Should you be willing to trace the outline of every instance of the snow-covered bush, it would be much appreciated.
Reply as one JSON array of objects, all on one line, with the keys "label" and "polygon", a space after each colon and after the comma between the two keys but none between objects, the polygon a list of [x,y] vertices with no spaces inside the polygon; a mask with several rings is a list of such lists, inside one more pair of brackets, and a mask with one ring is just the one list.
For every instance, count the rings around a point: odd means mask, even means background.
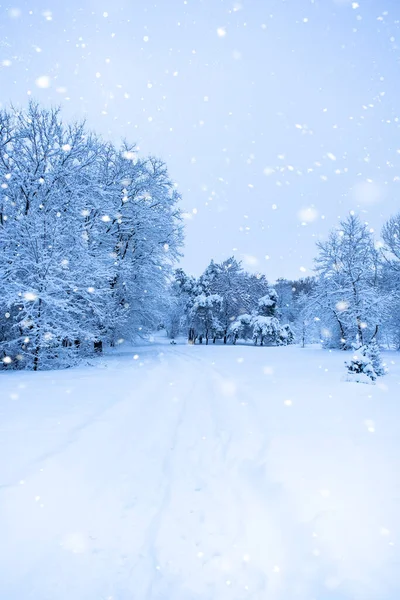
[{"label": "snow-covered bush", "polygon": [[362,346],[356,349],[356,344],[353,345],[355,351],[351,361],[345,363],[351,381],[366,382],[365,377],[367,377],[374,382],[379,377],[385,375],[386,370],[382,362],[378,345],[375,339],[368,344]]},{"label": "snow-covered bush", "polygon": [[242,314],[230,325],[229,332],[229,336],[233,344],[236,344],[239,339],[244,340],[253,339],[255,344],[260,343],[261,346],[266,345],[288,345],[294,343],[294,336],[293,332],[288,324],[281,326],[277,318],[258,315]]},{"label": "snow-covered bush", "polygon": [[284,346],[293,344],[295,340],[294,334],[289,324],[286,324],[280,327],[279,340],[280,338],[280,345]]},{"label": "snow-covered bush", "polygon": [[351,360],[345,362],[350,379],[348,380],[360,382],[369,383],[368,379],[373,382],[377,380],[377,375],[375,371],[370,357],[366,353],[367,351],[366,346],[362,346],[354,353]]},{"label": "snow-covered bush", "polygon": [[365,346],[365,356],[371,360],[372,365],[375,372],[378,377],[386,374],[386,370],[384,365],[383,365],[381,356],[378,344],[375,339]]}]

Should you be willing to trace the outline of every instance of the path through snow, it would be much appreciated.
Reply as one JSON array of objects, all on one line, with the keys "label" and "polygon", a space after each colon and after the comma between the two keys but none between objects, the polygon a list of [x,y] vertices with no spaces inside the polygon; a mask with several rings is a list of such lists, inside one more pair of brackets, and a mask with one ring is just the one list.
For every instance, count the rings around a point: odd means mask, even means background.
[{"label": "path through snow", "polygon": [[386,355],[392,371],[376,386],[341,382],[344,355],[314,349],[154,345],[140,348],[135,361],[132,352],[111,355],[89,367],[50,373],[12,373],[1,376],[0,407],[1,428],[0,449],[0,597],[9,600],[265,600],[301,600],[398,599],[400,590],[400,575],[397,539],[400,522],[399,359],[395,353]]}]

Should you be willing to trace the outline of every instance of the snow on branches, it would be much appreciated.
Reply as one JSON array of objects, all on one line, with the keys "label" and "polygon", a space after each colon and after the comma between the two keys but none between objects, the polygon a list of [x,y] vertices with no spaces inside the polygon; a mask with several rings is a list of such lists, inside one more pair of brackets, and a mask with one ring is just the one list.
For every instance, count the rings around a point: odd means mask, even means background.
[{"label": "snow on branches", "polygon": [[374,339],[371,343],[358,347],[354,344],[355,351],[350,361],[346,361],[345,364],[347,368],[348,375],[346,380],[364,383],[373,383],[378,379],[376,378],[386,374],[386,369],[382,362],[378,344]]},{"label": "snow on branches", "polygon": [[125,145],[119,149],[88,132],[83,123],[63,124],[59,109],[42,109],[32,101],[26,111],[4,110],[0,112],[0,288],[0,364],[7,368],[30,368],[35,370],[70,365],[76,358],[94,350],[101,351],[103,343],[115,344],[122,338],[133,339],[136,335],[153,329],[160,319],[165,291],[182,243],[182,229],[178,204],[179,196],[163,162],[153,158],[139,158],[134,146]]},{"label": "snow on branches", "polygon": [[[232,257],[219,264],[212,262],[198,280],[186,275],[181,269],[176,270],[175,279],[172,285],[172,292],[175,297],[174,306],[179,306],[184,316],[180,321],[180,330],[187,329],[189,343],[201,343],[205,340],[207,345],[211,338],[214,344],[220,338],[225,344],[229,341],[235,344],[240,340],[244,341],[251,340],[256,344],[265,345],[287,345],[294,342],[294,336],[289,324],[281,325],[277,313],[278,293],[269,286],[265,276],[250,274],[244,271],[240,263]],[[170,324],[175,310],[168,313],[165,321]]]}]

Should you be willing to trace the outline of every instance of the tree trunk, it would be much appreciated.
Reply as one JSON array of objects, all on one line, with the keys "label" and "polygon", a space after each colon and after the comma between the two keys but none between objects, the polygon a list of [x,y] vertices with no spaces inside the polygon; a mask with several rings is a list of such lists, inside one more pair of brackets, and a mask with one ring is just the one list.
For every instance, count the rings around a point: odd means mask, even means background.
[{"label": "tree trunk", "polygon": [[375,330],[370,340],[370,342],[375,339],[378,333],[379,327],[377,324],[375,327]]},{"label": "tree trunk", "polygon": [[335,313],[339,326],[342,340],[346,340],[343,342],[341,342],[342,346],[341,348],[342,350],[346,350],[348,349],[347,345],[347,341],[345,337],[345,332],[343,326],[343,325],[336,315]]},{"label": "tree trunk", "polygon": [[40,326],[39,322],[41,317],[41,305],[42,301],[39,297],[38,304],[37,324],[36,327],[36,345],[34,353],[33,370],[37,371],[39,367],[39,360],[40,344],[40,340],[39,336],[40,332]]},{"label": "tree trunk", "polygon": [[201,334],[199,337],[199,344],[202,344],[203,337]]},{"label": "tree trunk", "polygon": [[357,329],[360,341],[361,346],[363,346],[364,345],[363,332],[361,325],[361,321],[360,317],[357,317]]},{"label": "tree trunk", "polygon": [[195,337],[194,330],[193,328],[189,328],[188,335],[188,343],[190,344],[194,344],[195,342]]},{"label": "tree trunk", "polygon": [[96,340],[94,343],[94,352],[98,354],[101,354],[103,350],[103,342],[100,340]]}]

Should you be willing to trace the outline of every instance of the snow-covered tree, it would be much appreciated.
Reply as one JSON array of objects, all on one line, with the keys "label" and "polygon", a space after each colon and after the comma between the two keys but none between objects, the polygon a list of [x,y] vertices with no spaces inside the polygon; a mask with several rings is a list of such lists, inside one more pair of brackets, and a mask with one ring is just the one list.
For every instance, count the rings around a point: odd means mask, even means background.
[{"label": "snow-covered tree", "polygon": [[120,152],[87,132],[83,123],[63,125],[58,109],[42,109],[32,102],[26,111],[9,110],[0,112],[0,257],[0,309],[4,316],[0,328],[0,352],[5,365],[37,369],[70,364],[76,356],[102,347],[103,342],[113,342],[120,337],[132,338],[141,329],[149,329],[155,323],[172,266],[178,256],[182,238],[177,192],[169,179],[164,164],[154,159],[131,160],[132,152],[125,147]]},{"label": "snow-covered tree", "polygon": [[179,330],[179,334],[183,334],[187,333],[188,343],[194,343],[195,339],[195,333],[192,321],[191,309],[196,298],[199,294],[203,293],[203,289],[195,278],[186,274],[181,267],[175,270],[167,295],[169,299],[169,305],[166,309],[163,321],[167,326],[167,333],[170,327],[168,324],[174,321]]},{"label": "snow-covered tree", "polygon": [[382,236],[384,245],[381,251],[382,263],[382,285],[383,293],[390,297],[390,300],[383,328],[386,344],[400,350],[400,212],[390,218],[384,226],[382,232]]},{"label": "snow-covered tree", "polygon": [[378,377],[382,376],[386,374],[386,370],[382,360],[380,351],[379,346],[374,338],[369,344],[365,346],[364,355],[371,360],[372,365],[375,372]]},{"label": "snow-covered tree", "polygon": [[399,213],[389,218],[382,230],[382,237],[384,241],[386,251],[389,253],[386,258],[393,263],[392,266],[394,270],[400,271],[400,213]]},{"label": "snow-covered tree", "polygon": [[277,294],[278,299],[277,300],[276,311],[278,318],[284,322],[289,323],[294,322],[296,316],[294,308],[295,296],[295,291],[294,282],[280,277],[274,284],[274,288]]},{"label": "snow-covered tree", "polygon": [[[10,314],[8,331],[1,344],[3,354],[21,366],[38,370],[54,363],[61,364],[70,362],[72,354],[88,340],[94,340],[99,332],[97,326],[106,308],[106,295],[113,261],[104,254],[104,261],[98,262],[96,244],[89,250],[85,234],[85,219],[82,214],[85,204],[101,194],[96,176],[96,165],[102,144],[94,137],[85,133],[83,123],[66,127],[61,124],[59,110],[42,110],[32,102],[26,112],[4,112],[0,115],[2,147],[1,151],[0,178],[6,181],[0,192],[2,210],[0,251],[2,256],[0,276],[1,296],[5,314]],[[104,233],[104,225],[100,219],[91,233],[96,239]],[[4,124],[8,124],[8,137],[4,129]]]},{"label": "snow-covered tree", "polygon": [[233,257],[230,258],[216,265],[212,262],[200,279],[201,284],[204,280],[208,288],[208,293],[221,295],[222,300],[219,317],[224,345],[227,342],[229,329],[230,325],[238,315],[242,312],[247,300],[246,295],[246,290],[244,284],[244,273],[241,264]]},{"label": "snow-covered tree", "polygon": [[152,158],[138,160],[132,149],[123,149],[116,158],[117,168],[118,194],[113,195],[115,205],[110,223],[109,232],[114,242],[115,276],[112,285],[112,292],[115,299],[115,306],[124,308],[126,312],[124,322],[119,320],[114,334],[115,338],[127,336],[131,338],[138,334],[150,332],[161,319],[164,311],[163,300],[182,241],[182,232],[177,204],[179,197],[169,177],[164,162]]},{"label": "snow-covered tree", "polygon": [[312,340],[312,334],[315,322],[309,309],[309,297],[302,291],[297,297],[295,303],[293,301],[293,305],[296,309],[293,321],[293,327],[299,342],[303,348]]},{"label": "snow-covered tree", "polygon": [[368,379],[374,383],[377,379],[377,375],[375,371],[370,357],[366,353],[366,347],[362,346],[357,350],[354,353],[350,361],[346,361],[345,364],[347,368],[347,371],[351,378],[351,381],[364,382],[368,382]]},{"label": "snow-covered tree", "polygon": [[229,337],[232,341],[233,344],[236,344],[239,339],[245,340],[252,339],[253,331],[253,317],[249,314],[242,314],[230,325],[229,330]]},{"label": "snow-covered tree", "polygon": [[198,282],[199,287],[204,294],[210,295],[214,293],[216,289],[221,289],[221,282],[219,281],[221,274],[221,266],[215,263],[212,259],[209,264],[199,279]]},{"label": "snow-covered tree", "polygon": [[280,345],[281,345],[285,346],[294,344],[295,338],[294,334],[289,324],[284,324],[286,325],[280,326],[279,341]]},{"label": "snow-covered tree", "polygon": [[253,339],[255,346],[259,342],[261,346],[268,345],[268,346],[277,345],[281,345],[281,328],[278,320],[276,317],[262,316],[254,316],[252,320],[253,334]]},{"label": "snow-covered tree", "polygon": [[215,342],[216,336],[221,329],[221,325],[218,319],[218,315],[223,301],[222,297],[216,294],[208,295],[203,293],[196,296],[190,310],[191,326],[194,331],[194,339],[199,339],[199,343],[201,344],[204,337],[208,345],[210,337]]},{"label": "snow-covered tree", "polygon": [[289,325],[282,326],[276,316],[278,300],[278,293],[272,288],[268,288],[268,292],[257,301],[257,311],[254,312],[252,320],[253,336],[253,340],[256,345],[259,341],[261,346],[266,345],[287,345],[293,343],[294,339],[294,335]]},{"label": "snow-covered tree", "polygon": [[375,248],[372,234],[367,226],[360,221],[358,217],[350,215],[346,220],[342,221],[339,228],[331,231],[327,241],[318,243],[319,254],[316,260],[316,271],[319,277],[312,299],[326,335],[325,336],[331,345],[345,349],[351,347],[351,343],[358,337],[362,343],[370,341],[377,335],[379,327],[384,320],[388,300],[380,291],[380,264],[378,252]]},{"label": "snow-covered tree", "polygon": [[267,279],[263,274],[259,273],[253,274],[245,273],[244,288],[246,290],[243,296],[243,303],[242,312],[254,312],[258,311],[258,305],[259,299],[270,294],[271,289]]},{"label": "snow-covered tree", "polygon": [[346,361],[345,364],[348,372],[351,378],[356,381],[365,382],[367,377],[374,382],[377,378],[386,374],[386,369],[382,361],[379,346],[374,338],[369,344],[365,344],[360,346],[358,337],[357,342],[353,343],[353,348],[354,352],[350,361]]},{"label": "snow-covered tree", "polygon": [[265,295],[258,300],[258,313],[259,315],[268,317],[276,315],[276,310],[278,299],[278,295],[274,289],[269,289],[268,294]]}]

